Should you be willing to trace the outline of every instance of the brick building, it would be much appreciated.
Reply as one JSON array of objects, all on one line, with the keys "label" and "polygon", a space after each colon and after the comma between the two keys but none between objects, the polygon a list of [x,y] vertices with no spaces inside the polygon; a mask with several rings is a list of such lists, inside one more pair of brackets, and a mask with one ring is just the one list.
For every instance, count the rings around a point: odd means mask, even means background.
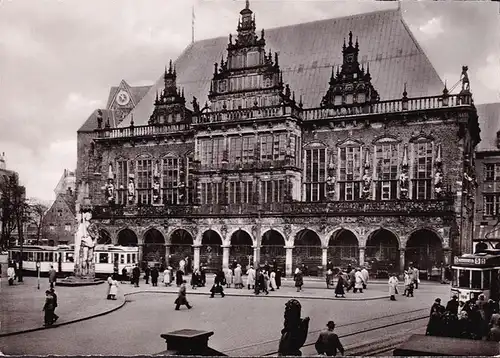
[{"label": "brick building", "polygon": [[69,187],[67,192],[57,194],[56,198],[50,207],[46,212],[43,219],[43,241],[50,246],[71,244],[74,243],[74,235],[77,229],[75,206],[75,194]]},{"label": "brick building", "polygon": [[478,177],[478,188],[476,196],[477,207],[476,212],[474,244],[474,252],[486,248],[500,248],[500,228],[497,224],[500,217],[500,103],[490,103],[488,104],[482,104],[477,106],[478,115],[481,119],[480,123],[482,140],[476,149],[476,165]]},{"label": "brick building", "polygon": [[81,195],[93,209],[93,220],[115,244],[138,245],[144,261],[167,260],[175,266],[181,257],[192,256],[196,268],[200,263],[213,267],[227,266],[233,259],[244,265],[277,259],[290,275],[294,266],[304,263],[312,270],[332,259],[336,265],[369,264],[373,270],[398,270],[414,261],[423,269],[450,262],[452,254],[468,251],[473,228],[474,196],[461,195],[474,187],[464,176],[474,177],[474,148],[479,141],[478,119],[466,79],[459,94],[450,94],[396,9],[278,28],[256,33],[255,17],[248,4],[240,13],[236,36],[198,41],[189,46],[137,103],[133,103],[124,118],[117,122],[115,110],[108,108],[96,111],[79,130],[77,181]]}]

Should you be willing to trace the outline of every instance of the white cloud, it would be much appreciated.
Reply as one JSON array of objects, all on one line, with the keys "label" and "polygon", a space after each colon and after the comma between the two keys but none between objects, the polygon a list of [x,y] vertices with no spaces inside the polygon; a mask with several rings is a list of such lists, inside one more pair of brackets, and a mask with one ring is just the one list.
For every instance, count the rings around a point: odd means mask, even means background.
[{"label": "white cloud", "polygon": [[75,112],[78,113],[89,113],[99,106],[103,102],[100,100],[86,98],[80,93],[71,92],[68,96],[65,105],[65,110],[71,113]]},{"label": "white cloud", "polygon": [[444,32],[442,25],[442,18],[440,17],[433,17],[433,18],[429,20],[423,25],[419,26],[419,31],[431,38],[437,37],[440,34]]},{"label": "white cloud", "polygon": [[[477,70],[476,75],[480,82],[486,87],[495,92],[490,94],[491,99],[486,102],[500,101],[500,51],[497,51],[497,53],[493,53],[489,55],[486,59],[486,65],[482,67]],[[474,83],[471,83],[471,89],[474,90]]]}]

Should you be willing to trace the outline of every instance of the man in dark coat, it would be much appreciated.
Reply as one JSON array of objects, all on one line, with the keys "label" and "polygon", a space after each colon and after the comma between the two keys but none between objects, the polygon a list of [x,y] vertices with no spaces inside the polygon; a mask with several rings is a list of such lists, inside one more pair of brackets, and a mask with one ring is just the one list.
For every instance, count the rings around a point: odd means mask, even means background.
[{"label": "man in dark coat", "polygon": [[327,323],[327,330],[320,333],[320,334],[315,344],[315,347],[319,355],[320,354],[324,354],[328,356],[336,356],[338,349],[343,356],[344,354],[344,349],[339,339],[338,335],[334,332],[335,324],[332,320]]},{"label": "man in dark coat", "polygon": [[128,281],[128,277],[127,270],[125,267],[123,267],[122,272],[122,281]]},{"label": "man in dark coat", "polygon": [[53,308],[54,306],[52,313],[53,318],[53,322],[56,322],[59,317],[56,313],[55,315],[55,310],[58,306],[58,300],[57,295],[54,289],[55,288],[50,288],[50,293],[53,297]]},{"label": "man in dark coat", "polygon": [[437,298],[431,308],[429,321],[427,326],[426,335],[433,336],[442,336],[442,325],[443,327],[442,317],[446,309],[441,305],[441,299]]},{"label": "man in dark coat", "polygon": [[458,298],[455,294],[450,301],[449,300],[446,306],[446,311],[448,311],[456,315],[458,315],[458,311],[459,305]]},{"label": "man in dark coat", "polygon": [[214,298],[215,293],[220,293],[223,298],[225,296],[224,292],[223,287],[225,284],[225,275],[224,273],[221,269],[216,275],[214,279],[214,283],[211,289],[211,294],[210,298]]},{"label": "man in dark coat", "polygon": [[280,267],[278,267],[275,272],[276,272],[276,277],[275,277],[277,289],[279,289],[281,285],[281,281],[282,273],[280,269],[278,268]]},{"label": "man in dark coat", "polygon": [[54,320],[54,298],[49,289],[46,292],[45,303],[43,309],[44,313],[45,311],[44,318],[44,326],[49,326],[53,324]]},{"label": "man in dark coat", "polygon": [[151,271],[149,265],[147,265],[144,272],[145,272],[144,279],[145,277],[145,284],[149,284],[149,279]]},{"label": "man in dark coat", "polygon": [[157,286],[159,274],[158,268],[155,265],[151,271],[151,277],[152,287]]},{"label": "man in dark coat", "polygon": [[330,260],[329,260],[326,267],[327,271],[330,270],[333,272],[334,266],[332,261]]},{"label": "man in dark coat", "polygon": [[137,264],[136,264],[133,269],[132,272],[132,277],[133,283],[135,287],[139,287],[140,271],[140,270]]},{"label": "man in dark coat", "polygon": [[184,279],[181,284],[181,285],[178,296],[174,303],[176,304],[175,310],[180,310],[180,306],[183,305],[187,305],[185,306],[189,309],[193,308],[192,307],[187,300],[186,295],[186,282]]},{"label": "man in dark coat", "polygon": [[183,272],[181,270],[177,270],[176,273],[176,283],[177,287],[180,287],[182,283],[183,279]]},{"label": "man in dark coat", "polygon": [[53,288],[56,283],[57,275],[57,273],[54,268],[52,264],[50,267],[49,274],[49,278],[50,288]]}]

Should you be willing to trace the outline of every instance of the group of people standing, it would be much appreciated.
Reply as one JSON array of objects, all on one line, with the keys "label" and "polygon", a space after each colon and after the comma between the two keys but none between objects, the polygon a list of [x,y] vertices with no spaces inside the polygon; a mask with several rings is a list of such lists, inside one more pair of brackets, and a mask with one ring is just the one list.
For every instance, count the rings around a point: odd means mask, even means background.
[{"label": "group of people standing", "polygon": [[44,326],[52,326],[56,322],[59,316],[54,312],[58,305],[57,295],[54,288],[52,287],[45,292],[45,303],[43,307],[44,315]]},{"label": "group of people standing", "polygon": [[[349,292],[352,288],[353,293],[363,293],[363,289],[367,288],[369,277],[369,273],[366,267],[360,268],[354,268],[349,264],[345,272],[340,269],[337,274],[337,283],[335,287],[335,298],[345,298],[345,291]],[[334,269],[331,260],[327,265],[327,285],[329,284],[329,280],[333,279],[333,273]]]},{"label": "group of people standing", "polygon": [[477,300],[470,300],[466,302],[458,302],[458,298],[455,294],[445,307],[441,305],[441,299],[437,298],[431,308],[429,321],[427,326],[426,335],[479,340],[486,340],[500,342],[500,324],[499,303],[492,300],[486,300],[484,295],[480,294]]}]

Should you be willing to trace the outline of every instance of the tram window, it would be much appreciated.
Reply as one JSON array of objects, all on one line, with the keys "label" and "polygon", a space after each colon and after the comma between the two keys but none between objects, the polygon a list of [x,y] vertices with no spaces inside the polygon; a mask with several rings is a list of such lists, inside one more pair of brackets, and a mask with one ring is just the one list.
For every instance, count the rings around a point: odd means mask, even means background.
[{"label": "tram window", "polygon": [[125,256],[126,255],[122,254],[120,256],[120,263],[123,264],[125,263]]},{"label": "tram window", "polygon": [[74,254],[72,253],[66,253],[66,262],[74,262]]},{"label": "tram window", "polygon": [[34,254],[33,252],[29,252],[28,254],[28,258],[27,261],[34,261]]},{"label": "tram window", "polygon": [[114,256],[113,263],[118,263],[119,261],[119,254],[116,254],[115,252]]},{"label": "tram window", "polygon": [[108,253],[100,253],[99,256],[99,263],[108,263],[109,256]]},{"label": "tram window", "polygon": [[470,288],[470,270],[466,270],[460,269],[459,276],[459,287],[464,288]]},{"label": "tram window", "polygon": [[54,253],[49,253],[48,257],[49,255],[49,261],[52,262],[54,261]]},{"label": "tram window", "polygon": [[36,261],[42,261],[43,259],[43,253],[39,252],[37,252],[36,255]]},{"label": "tram window", "polygon": [[481,277],[482,272],[480,271],[474,271],[476,270],[472,271],[472,288],[475,289],[481,289],[482,278]]},{"label": "tram window", "polygon": [[132,263],[135,263],[136,261],[136,254],[132,254]]},{"label": "tram window", "polygon": [[28,255],[25,251],[24,253],[23,251],[22,258],[23,261],[27,261],[28,259]]},{"label": "tram window", "polygon": [[127,254],[127,264],[130,264],[131,263],[131,259],[130,254]]},{"label": "tram window", "polygon": [[482,289],[490,289],[490,284],[491,280],[490,279],[491,271],[483,271],[483,285]]}]

